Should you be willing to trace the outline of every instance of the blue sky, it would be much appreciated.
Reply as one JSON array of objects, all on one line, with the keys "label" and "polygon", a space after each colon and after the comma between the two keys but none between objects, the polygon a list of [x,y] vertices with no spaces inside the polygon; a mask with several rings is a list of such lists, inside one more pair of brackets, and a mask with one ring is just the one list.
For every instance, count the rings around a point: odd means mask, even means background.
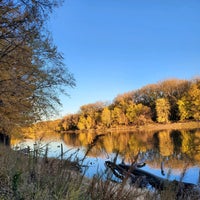
[{"label": "blue sky", "polygon": [[74,75],[77,86],[73,89],[65,88],[71,97],[61,96],[63,107],[61,112],[61,116],[78,112],[80,106],[99,101],[112,101],[119,94],[138,89],[146,85],[171,78],[190,79],[200,74],[200,0],[66,0],[63,6],[57,9],[50,19],[49,26],[53,36],[54,42],[58,47],[59,51],[63,52],[66,66]]}]

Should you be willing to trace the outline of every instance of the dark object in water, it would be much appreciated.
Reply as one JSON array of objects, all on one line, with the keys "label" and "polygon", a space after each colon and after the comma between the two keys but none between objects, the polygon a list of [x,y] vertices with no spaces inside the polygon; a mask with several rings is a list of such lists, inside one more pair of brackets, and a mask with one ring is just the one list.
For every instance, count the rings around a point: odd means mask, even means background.
[{"label": "dark object in water", "polygon": [[0,143],[1,143],[7,146],[10,146],[10,136],[5,134],[4,133],[0,131]]},{"label": "dark object in water", "polygon": [[[142,187],[147,186],[148,184],[152,186],[152,187],[156,189],[161,190],[165,189],[166,187],[170,187],[170,186],[175,189],[178,193],[186,190],[191,190],[198,186],[197,185],[190,183],[182,182],[174,180],[172,181],[157,176],[144,170],[138,168],[137,164],[131,165],[119,164],[115,164],[115,163],[110,161],[106,161],[105,163],[107,167],[111,169],[114,175],[123,180],[125,178],[128,176],[130,176],[132,180],[132,183],[137,183],[137,186]],[[139,180],[140,182],[140,183],[138,182]]]}]

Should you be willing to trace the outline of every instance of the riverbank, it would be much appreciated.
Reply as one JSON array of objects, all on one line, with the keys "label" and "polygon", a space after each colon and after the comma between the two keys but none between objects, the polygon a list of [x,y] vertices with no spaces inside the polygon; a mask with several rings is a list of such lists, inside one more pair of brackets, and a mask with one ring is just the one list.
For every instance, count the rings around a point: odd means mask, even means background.
[{"label": "riverbank", "polygon": [[30,154],[26,154],[26,155],[19,151],[14,151],[7,147],[0,145],[0,200],[14,200],[18,199],[29,200],[35,199],[40,200],[44,199],[47,200],[57,199],[62,200],[108,200],[113,199],[111,200],[125,199],[130,200],[139,198],[146,199],[152,199],[149,191],[140,189],[112,182],[110,177],[106,180],[103,181],[98,173],[91,179],[86,178],[83,173],[74,168],[72,164],[68,160],[50,159],[36,157]]},{"label": "riverbank", "polygon": [[176,130],[191,129],[200,129],[200,121],[188,121],[184,122],[168,123],[165,124],[153,123],[137,126],[120,126],[109,128],[90,129],[88,130],[79,130],[61,131],[64,133],[72,133],[77,132],[75,133],[84,132],[96,132],[100,133],[114,132],[133,131],[133,132],[144,131],[148,132],[148,131],[152,132],[151,131],[172,130]]},{"label": "riverbank", "polygon": [[[77,164],[81,161],[72,162],[67,159],[64,160],[48,158],[42,158],[37,156],[37,152],[33,152],[30,154],[25,154],[20,151],[14,151],[8,147],[0,145],[0,200],[14,200],[18,199],[29,200],[35,199],[40,200],[44,199],[49,200],[53,199],[66,200],[115,200],[122,199],[131,200],[138,199],[136,200],[171,199],[175,199],[175,192],[169,188],[159,191],[154,192],[145,188],[141,189],[136,187],[136,185],[130,185],[130,181],[128,178],[120,183],[112,182],[112,174],[103,172],[107,174],[106,178],[102,180],[102,175],[106,175],[97,173],[90,180],[83,175],[86,173],[78,171]],[[195,195],[193,199],[199,199]]]},{"label": "riverbank", "polygon": [[144,131],[146,130],[150,131],[165,130],[174,130],[187,129],[191,129],[200,128],[200,121],[198,122],[194,121],[190,121],[188,122],[181,122],[173,123],[161,124],[157,123],[149,124],[137,127],[136,128],[135,130],[140,130]]}]

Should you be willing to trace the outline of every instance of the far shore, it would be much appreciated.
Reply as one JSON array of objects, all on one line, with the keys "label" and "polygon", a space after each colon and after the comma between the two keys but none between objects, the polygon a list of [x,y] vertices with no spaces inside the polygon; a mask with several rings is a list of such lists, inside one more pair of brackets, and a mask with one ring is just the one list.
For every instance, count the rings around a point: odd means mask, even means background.
[{"label": "far shore", "polygon": [[191,121],[187,122],[182,122],[172,123],[162,124],[156,123],[144,125],[142,126],[136,127],[136,130],[148,131],[149,129],[149,131],[153,130],[151,131],[158,130],[165,130],[176,129],[174,130],[183,129],[191,129],[200,128],[200,121],[196,122],[197,121]]},{"label": "far shore", "polygon": [[76,130],[64,131],[61,133],[69,133],[90,132],[97,132],[104,133],[116,131],[116,132],[131,131],[135,132],[142,131],[153,131],[170,130],[174,130],[191,129],[196,129],[200,128],[200,121],[188,121],[186,122],[168,123],[164,124],[158,123],[153,123],[137,126],[121,126],[109,128],[94,129],[84,130]]}]

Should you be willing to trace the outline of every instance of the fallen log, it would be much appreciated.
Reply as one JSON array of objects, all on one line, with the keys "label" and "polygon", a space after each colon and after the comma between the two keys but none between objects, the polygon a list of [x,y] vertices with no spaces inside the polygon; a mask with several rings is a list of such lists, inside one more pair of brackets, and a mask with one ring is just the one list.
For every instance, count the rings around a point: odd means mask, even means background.
[{"label": "fallen log", "polygon": [[139,168],[137,168],[141,166],[140,165],[134,164],[135,165],[115,164],[116,163],[110,161],[106,161],[105,164],[108,168],[110,168],[115,176],[123,180],[124,179],[129,176],[131,179],[132,183],[137,183],[137,186],[140,187],[146,187],[148,184],[154,188],[160,190],[162,190],[168,187],[172,187],[173,188],[179,193],[181,193],[185,191],[186,190],[192,190],[198,187],[197,186],[197,185],[190,183],[183,182],[175,180],[171,181],[167,179],[162,178],[155,175]]}]

